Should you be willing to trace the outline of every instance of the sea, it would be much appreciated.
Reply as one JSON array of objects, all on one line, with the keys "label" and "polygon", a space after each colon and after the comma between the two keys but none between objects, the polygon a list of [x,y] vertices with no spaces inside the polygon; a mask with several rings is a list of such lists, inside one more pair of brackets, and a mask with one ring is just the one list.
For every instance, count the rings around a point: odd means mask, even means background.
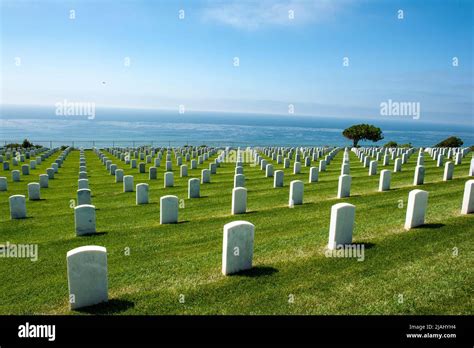
[{"label": "sea", "polygon": [[363,146],[381,146],[390,140],[401,144],[411,143],[415,147],[430,147],[450,136],[456,136],[464,140],[464,146],[474,146],[474,124],[463,125],[444,123],[436,123],[408,118],[372,118],[362,119],[292,115],[269,115],[245,113],[207,112],[188,111],[181,113],[176,110],[169,111],[146,109],[97,108],[94,117],[57,115],[55,108],[44,106],[24,106],[2,105],[0,117],[0,145],[15,142],[20,142],[27,139],[37,144],[49,147],[68,145],[85,148],[113,146],[181,146],[185,145],[232,146],[350,146],[353,142],[343,137],[342,131],[353,124],[364,123],[372,124],[382,129],[384,139],[377,142],[363,141],[359,144]]}]

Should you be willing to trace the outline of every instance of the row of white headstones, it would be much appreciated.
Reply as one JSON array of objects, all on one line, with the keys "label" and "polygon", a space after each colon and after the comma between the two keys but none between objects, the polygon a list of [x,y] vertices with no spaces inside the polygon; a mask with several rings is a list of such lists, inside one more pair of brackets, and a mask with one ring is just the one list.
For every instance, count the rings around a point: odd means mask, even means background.
[{"label": "row of white headstones", "polygon": [[[61,154],[51,165],[51,167],[46,169],[47,174],[39,174],[39,182],[32,182],[27,184],[28,198],[33,201],[41,199],[41,188],[49,188],[49,179],[54,179],[54,174],[58,172],[58,171],[71,149],[67,147]],[[13,195],[9,197],[10,213],[11,219],[22,219],[27,217],[26,204],[26,197],[23,195]],[[53,154],[59,150],[56,148],[47,151],[47,152],[39,157],[35,160],[30,161],[30,165],[34,161],[34,169]],[[0,191],[8,191],[7,177],[0,177]],[[20,179],[19,171],[13,169],[12,174],[12,181],[16,182],[21,180]],[[24,171],[22,175],[30,175],[28,166],[28,171]]]},{"label": "row of white headstones", "polygon": [[[107,253],[105,248],[100,246],[84,246],[72,250],[67,253],[67,262],[70,304],[71,310],[108,301]],[[253,257],[255,226],[247,221],[234,221],[224,225],[223,232],[222,263],[222,274],[228,275],[251,269]],[[339,203],[332,206],[330,222],[328,248],[332,250],[342,245],[351,244],[355,217],[355,206],[348,203]],[[416,189],[409,192],[408,203],[405,222],[405,229],[410,229],[424,224],[428,198],[428,192]],[[469,180],[465,186],[464,198],[461,213],[466,214],[474,212],[474,180]]]},{"label": "row of white headstones", "polygon": [[[32,149],[16,148],[12,149],[8,148],[6,149],[4,148],[0,149],[0,161],[3,165],[3,170],[7,171],[10,170],[10,164],[9,160],[13,161],[12,162],[13,166],[17,166],[28,159],[30,159],[30,161],[32,168],[37,164],[41,164],[42,160],[47,158],[44,153],[51,154],[51,151],[55,152],[58,148],[49,150],[44,147],[40,147],[42,148]],[[34,156],[38,156],[34,160],[32,159]]]},{"label": "row of white headstones", "polygon": [[[87,246],[70,250],[67,255],[69,288],[72,310],[78,308],[108,301],[107,253],[105,247],[95,246]],[[224,225],[223,233],[222,266],[222,274],[228,275],[251,269],[253,257],[255,226],[247,221],[235,221]],[[328,249],[335,249],[341,245],[351,244],[355,217],[355,206],[348,203],[340,203],[332,206],[329,234]],[[412,190],[409,195],[405,224],[407,230],[424,224],[428,198],[428,192],[420,190]],[[469,180],[466,184],[461,214],[467,214],[474,212],[474,203],[473,196],[474,180]],[[241,208],[245,213],[246,189],[242,187],[234,187],[232,212],[240,204]],[[290,187],[290,202],[299,201],[299,196],[297,192],[301,192],[301,202],[302,200],[302,181],[293,181]],[[176,214],[177,222],[178,200],[176,196],[170,196],[174,198],[173,208]],[[238,175],[244,175],[240,173],[235,175],[234,184],[241,183],[243,179]],[[137,205],[141,199],[139,192],[142,184],[137,184]],[[84,262],[85,259],[89,260],[94,259],[94,263]],[[267,164],[265,168],[267,175],[269,171]],[[164,207],[162,200],[160,200],[160,207]],[[161,198],[167,200],[168,195]]]},{"label": "row of white headstones", "polygon": [[[79,308],[96,304],[108,300],[107,257],[105,248],[97,246],[84,246],[67,252],[68,276],[71,309]],[[251,269],[253,255],[254,225],[246,221],[234,221],[224,226],[222,261],[222,274],[227,275]],[[355,206],[348,203],[340,203],[332,206],[331,213],[328,248],[333,249],[340,245],[351,244],[355,215]],[[428,198],[428,192],[420,190],[412,190],[409,195],[405,224],[405,229],[410,229],[424,224]],[[89,204],[79,204],[75,209],[76,233],[80,235],[95,232],[95,207]],[[160,223],[174,223],[178,221],[178,198],[174,196],[165,196],[160,198]],[[232,213],[246,213],[246,189],[242,187],[234,187]],[[474,201],[473,196],[474,180],[470,180],[466,183],[461,213],[467,214],[474,212]],[[302,203],[303,183],[296,179],[290,185],[290,206]],[[78,203],[90,203],[90,192],[87,188],[83,187],[78,190]],[[141,204],[144,192],[148,193],[138,186],[147,184],[137,184],[137,190],[137,204]],[[87,174],[84,154],[81,150],[80,159],[80,172]],[[260,157],[256,155],[256,159],[268,174],[268,165],[264,166]],[[343,166],[348,163],[348,154],[345,150]],[[85,186],[87,178],[80,178],[79,185]],[[338,148],[329,153],[329,160],[337,153]],[[83,194],[79,194],[79,190],[88,190]],[[194,178],[198,185],[200,179]]]},{"label": "row of white headstones", "polygon": [[[87,173],[83,151],[81,151],[77,197],[76,218],[76,234],[81,235],[95,232],[95,207],[91,205],[91,192],[88,185]],[[246,212],[247,202],[247,191],[245,187],[245,177],[243,173],[243,163],[237,159],[232,195],[231,214],[241,214]],[[167,195],[160,198],[160,223],[176,223],[178,218],[178,196]],[[350,197],[351,181],[348,149],[346,147],[344,154],[339,180],[337,198]],[[129,175],[123,176],[123,171],[119,169],[98,150],[95,150],[111,175],[115,175],[115,182],[123,182],[123,192],[133,192],[133,176]],[[274,187],[282,187],[284,172],[280,170],[273,172],[273,166],[256,153],[254,159],[266,173],[267,178],[274,176]],[[303,205],[304,183],[300,180],[292,180],[290,185],[288,206]],[[325,160],[321,161],[319,169],[315,167],[310,168],[309,182],[318,182],[318,172],[326,170],[326,163],[330,161],[340,149],[336,148],[331,151]],[[147,204],[149,200],[149,186],[145,183],[136,184],[136,204]],[[421,185],[424,181],[424,167],[419,163],[424,163],[423,153],[420,148],[414,179],[414,185]],[[217,168],[220,164],[219,160],[225,156],[225,151],[215,162],[210,164],[211,169],[202,169],[201,184],[210,182],[211,173],[217,173]],[[193,178],[188,181],[188,198],[200,198],[200,184],[199,179]],[[391,172],[383,169],[380,174],[379,191],[386,191],[390,189]],[[29,183],[28,188],[30,200],[39,199],[39,188],[37,183]],[[26,205],[23,209],[11,209],[11,218],[20,218],[25,217]],[[444,181],[451,180],[453,175],[453,168],[448,161],[445,168]],[[165,172],[164,187],[172,187],[174,181],[172,172]],[[369,175],[375,175],[377,161],[370,161]],[[15,206],[20,206],[22,201],[20,194],[11,198]],[[362,150],[352,149],[363,160],[367,159]],[[471,160],[470,175],[474,175],[474,160]],[[58,161],[61,166],[63,158],[70,151],[66,150]],[[298,174],[299,162],[295,162],[294,172]],[[185,165],[181,165],[181,172],[183,175],[183,169]],[[57,162],[55,168],[50,168],[57,171]],[[88,224],[80,223],[87,220]]]}]

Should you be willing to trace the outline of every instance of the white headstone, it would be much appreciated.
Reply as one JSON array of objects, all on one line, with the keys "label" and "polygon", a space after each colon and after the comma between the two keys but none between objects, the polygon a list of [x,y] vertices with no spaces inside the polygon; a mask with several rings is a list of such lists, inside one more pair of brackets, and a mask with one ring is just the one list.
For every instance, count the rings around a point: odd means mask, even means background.
[{"label": "white headstone", "polygon": [[301,171],[301,163],[297,161],[294,162],[293,174],[299,174]]},{"label": "white headstone", "polygon": [[310,168],[309,177],[309,183],[317,182],[319,177],[319,169],[316,167],[312,167]]},{"label": "white headstone", "polygon": [[439,155],[438,153],[437,162],[437,167],[441,167],[442,166],[444,162],[444,158],[441,152]]},{"label": "white headstone", "polygon": [[180,177],[187,177],[188,175],[188,169],[187,165],[181,165],[180,168]]},{"label": "white headstone", "polygon": [[210,163],[209,166],[209,170],[211,174],[216,174],[217,172],[217,168],[216,163]]},{"label": "white headstone", "polygon": [[76,235],[79,236],[88,234],[92,234],[96,232],[96,219],[95,206],[91,205],[79,205],[74,208],[75,218],[75,225]]},{"label": "white headstone", "polygon": [[273,165],[271,164],[267,164],[266,167],[266,171],[265,176],[268,177],[273,177],[274,173]]},{"label": "white headstone", "polygon": [[351,204],[347,203],[339,203],[332,206],[331,211],[330,227],[329,236],[328,249],[332,250],[336,249],[340,245],[351,244],[352,242],[353,229],[355,216],[355,206]]},{"label": "white headstone", "polygon": [[281,170],[276,170],[274,173],[274,188],[279,187],[283,187],[284,181],[284,172]]},{"label": "white headstone", "polygon": [[48,188],[49,184],[49,176],[46,174],[41,174],[39,175],[39,179],[40,187],[43,188]]},{"label": "white headstone", "polygon": [[468,180],[465,184],[463,199],[462,203],[461,214],[469,214],[474,212],[474,180]]},{"label": "white headstone", "polygon": [[96,246],[84,246],[73,249],[67,252],[67,267],[70,309],[76,309],[93,305],[108,301],[107,255],[107,251],[104,247]]},{"label": "white headstone", "polygon": [[319,163],[319,171],[321,172],[326,171],[326,161],[324,160],[320,160]]},{"label": "white headstone", "polygon": [[0,191],[7,191],[8,188],[7,179],[6,177],[0,177]]},{"label": "white headstone", "polygon": [[242,174],[237,174],[235,175],[234,176],[234,188],[241,187],[245,187],[245,176]]},{"label": "white headstone", "polygon": [[197,178],[192,178],[188,180],[188,197],[189,199],[194,198],[199,198],[200,196],[200,180]]},{"label": "white headstone", "polygon": [[408,203],[407,207],[405,225],[405,229],[410,229],[424,224],[425,216],[427,207],[428,197],[428,192],[416,189],[409,192]]},{"label": "white headstone", "polygon": [[11,220],[12,219],[22,219],[27,217],[26,208],[26,199],[24,195],[13,195],[9,197],[10,213]]},{"label": "white headstone", "polygon": [[369,169],[369,176],[372,176],[377,174],[377,163],[378,165],[377,161],[373,160],[371,162],[370,160]]},{"label": "white headstone", "polygon": [[117,169],[117,165],[115,164],[111,164],[109,170],[109,171],[111,175],[115,175],[115,173]]},{"label": "white headstone", "polygon": [[23,164],[21,168],[22,170],[22,175],[29,175],[30,173],[30,168],[28,164],[24,164],[24,166]]},{"label": "white headstone", "polygon": [[144,204],[148,204],[149,202],[149,185],[145,183],[141,183],[136,185],[136,203],[137,205]]},{"label": "white headstone", "polygon": [[115,181],[116,183],[120,183],[123,182],[124,178],[124,173],[122,169],[116,169],[115,172]]},{"label": "white headstone", "polygon": [[134,188],[134,179],[132,175],[125,175],[123,178],[123,191],[126,192],[133,192]]},{"label": "white headstone", "polygon": [[13,170],[11,173],[13,183],[14,182],[19,182],[20,180],[20,171],[18,170]]},{"label": "white headstone", "polygon": [[294,180],[290,182],[289,201],[289,207],[293,207],[295,205],[299,205],[303,204],[304,187],[304,183],[302,181],[298,180]]},{"label": "white headstone", "polygon": [[247,199],[247,189],[242,187],[237,187],[232,190],[232,206],[231,211],[232,215],[241,214],[242,214],[246,213]]},{"label": "white headstone", "polygon": [[422,185],[424,184],[425,168],[424,166],[418,165],[415,168],[414,180],[413,185]]},{"label": "white headstone", "polygon": [[178,221],[178,209],[179,207],[178,202],[178,197],[171,195],[167,195],[160,198],[160,224],[164,224],[177,223]]},{"label": "white headstone", "polygon": [[224,224],[223,235],[222,268],[222,272],[225,276],[231,274],[250,269],[252,268],[253,249],[254,239],[254,225],[246,221],[234,221],[225,225]]},{"label": "white headstone", "polygon": [[341,166],[341,175],[345,175],[343,174],[349,175],[350,173],[350,164],[348,163],[343,163]]},{"label": "white headstone", "polygon": [[368,157],[364,157],[363,165],[365,169],[366,168],[369,167],[370,158],[367,156]]},{"label": "white headstone", "polygon": [[[54,179],[54,170],[53,168],[50,168],[46,169],[46,174],[47,174],[49,179]],[[86,176],[87,178],[87,174],[86,172]],[[79,177],[80,179],[80,176]]]},{"label": "white headstone", "polygon": [[340,198],[348,197],[350,196],[351,182],[351,176],[349,175],[342,175],[340,176],[339,176],[337,197]]},{"label": "white headstone", "polygon": [[424,157],[423,155],[419,155],[417,159],[417,165],[424,165]]},{"label": "white headstone", "polygon": [[402,168],[402,162],[400,158],[396,158],[395,161],[394,168],[394,172],[401,172]]},{"label": "white headstone", "polygon": [[443,181],[445,181],[452,180],[453,178],[454,167],[454,163],[450,161],[449,161],[445,163],[445,165],[443,177]]},{"label": "white headstone", "polygon": [[167,172],[165,173],[164,174],[164,187],[173,187],[174,185],[174,176],[173,172]]},{"label": "white headstone", "polygon": [[77,191],[77,205],[90,205],[91,203],[91,190],[89,189],[80,189],[78,190]]},{"label": "white headstone", "polygon": [[381,192],[390,190],[391,175],[391,171],[389,170],[383,170],[380,172],[379,187],[379,191],[381,191]]},{"label": "white headstone", "polygon": [[89,187],[88,179],[79,179],[78,182],[78,189],[88,189]]},{"label": "white headstone", "polygon": [[29,200],[40,200],[40,187],[39,183],[28,183],[28,194]]},{"label": "white headstone", "polygon": [[462,162],[462,154],[463,153],[460,152],[456,153],[455,158],[455,165],[460,165]]},{"label": "white headstone", "polygon": [[211,177],[210,175],[210,171],[207,169],[203,169],[201,173],[201,183],[210,183]]}]

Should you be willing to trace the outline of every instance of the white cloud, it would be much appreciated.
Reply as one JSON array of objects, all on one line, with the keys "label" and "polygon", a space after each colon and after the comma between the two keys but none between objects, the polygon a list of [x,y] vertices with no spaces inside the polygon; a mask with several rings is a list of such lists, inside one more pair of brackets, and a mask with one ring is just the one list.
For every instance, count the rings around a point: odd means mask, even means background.
[{"label": "white cloud", "polygon": [[[203,16],[205,20],[219,23],[240,29],[253,30],[268,26],[273,26],[297,24],[301,24],[313,22],[318,22],[332,16],[345,5],[348,1],[315,0],[311,1],[305,0],[247,0],[218,2],[213,1],[204,9]],[[294,19],[289,18],[290,11],[294,12]]]}]

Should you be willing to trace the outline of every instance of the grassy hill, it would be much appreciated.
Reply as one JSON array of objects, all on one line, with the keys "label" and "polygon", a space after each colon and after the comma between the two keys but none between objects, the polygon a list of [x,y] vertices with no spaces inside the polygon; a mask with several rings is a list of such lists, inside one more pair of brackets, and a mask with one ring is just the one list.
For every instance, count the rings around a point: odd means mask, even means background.
[{"label": "grassy hill", "polygon": [[[338,178],[342,159],[341,151],[315,183],[308,184],[309,167],[302,167],[302,173],[294,176],[291,169],[285,169],[285,187],[273,189],[273,178],[265,178],[263,171],[246,163],[244,172],[248,191],[247,215],[230,216],[235,163],[223,163],[210,184],[201,185],[201,198],[187,200],[187,180],[200,174],[215,157],[189,172],[189,178],[180,178],[174,158],[175,187],[163,189],[164,162],[158,170],[158,180],[148,180],[148,173],[141,174],[111,155],[106,155],[126,173],[134,176],[134,184],[145,182],[150,185],[150,205],[135,206],[135,193],[122,193],[122,184],[116,184],[93,151],[85,151],[93,206],[97,207],[97,236],[75,237],[74,213],[70,203],[76,196],[80,151],[71,152],[47,189],[41,189],[42,201],[27,201],[28,219],[9,220],[8,196],[27,193],[27,182],[38,182],[38,175],[43,174],[57,155],[53,155],[19,182],[11,183],[11,174],[0,169],[0,175],[8,178],[8,192],[0,192],[0,243],[38,243],[39,260],[0,258],[0,314],[60,314],[75,313],[152,314],[474,314],[473,285],[474,216],[460,216],[460,208],[471,155],[455,168],[454,181],[442,182],[443,170],[426,154],[425,186],[417,187],[430,192],[425,226],[408,231],[403,230],[408,193],[412,188],[416,154],[411,157],[401,173],[392,173],[392,191],[377,192],[379,175],[371,176],[351,152],[352,197],[336,200]],[[66,252],[82,245],[101,245],[108,250],[109,303],[78,312],[69,312],[66,261]],[[221,275],[222,231],[224,224],[237,220],[245,220],[255,224],[254,268],[250,271],[228,277]],[[354,243],[365,243],[365,259],[361,263],[354,258],[328,258],[323,254],[328,240],[331,205],[346,201],[356,206]],[[171,193],[185,200],[179,212],[179,225],[159,225],[159,197]],[[289,181],[299,178],[305,182],[304,205],[288,208]],[[267,157],[277,170],[284,167]],[[379,163],[379,169],[394,169],[392,160],[388,168]]]}]

